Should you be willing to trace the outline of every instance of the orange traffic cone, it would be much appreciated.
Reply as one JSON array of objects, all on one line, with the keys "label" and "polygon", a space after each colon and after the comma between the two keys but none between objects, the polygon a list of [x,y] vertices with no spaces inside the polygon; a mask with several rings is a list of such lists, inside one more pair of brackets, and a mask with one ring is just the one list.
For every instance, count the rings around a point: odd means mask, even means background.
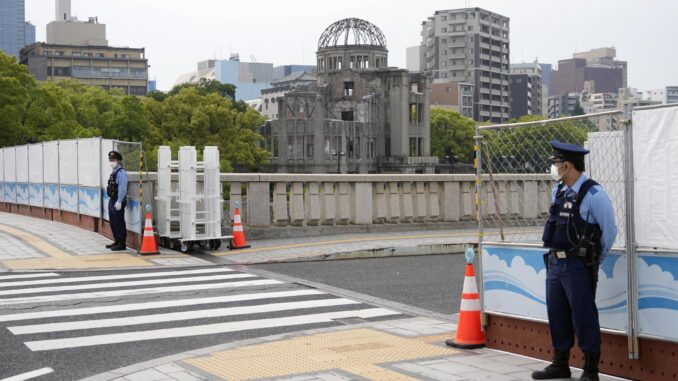
[{"label": "orange traffic cone", "polygon": [[152,222],[151,213],[147,213],[146,218],[144,230],[141,247],[137,254],[146,255],[159,254],[158,248],[155,237],[153,229]]},{"label": "orange traffic cone", "polygon": [[246,241],[240,215],[239,208],[236,207],[234,215],[233,232],[233,238],[231,242],[230,249],[240,249],[249,248],[250,246],[246,244]]},{"label": "orange traffic cone", "polygon": [[464,284],[462,292],[462,298],[456,335],[455,339],[446,340],[446,344],[449,346],[465,349],[481,348],[485,346],[485,335],[481,328],[480,311],[480,304],[476,282],[473,264],[472,264],[474,253],[472,248],[466,248],[466,255],[467,263],[466,267]]}]

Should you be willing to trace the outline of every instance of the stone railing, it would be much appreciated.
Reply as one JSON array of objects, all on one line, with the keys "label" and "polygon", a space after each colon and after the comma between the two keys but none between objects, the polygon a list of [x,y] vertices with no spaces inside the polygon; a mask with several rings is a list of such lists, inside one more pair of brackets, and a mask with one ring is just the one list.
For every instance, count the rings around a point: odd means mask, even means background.
[{"label": "stone railing", "polygon": [[[475,221],[475,192],[473,175],[401,175],[383,174],[361,175],[271,174],[243,174],[221,173],[221,180],[228,192],[224,206],[224,214],[232,219],[236,203],[239,202],[244,226],[258,228],[367,225],[380,225],[469,222]],[[501,214],[515,218],[533,219],[542,216],[548,212],[551,181],[548,175],[529,175],[494,175],[495,189],[500,199],[499,203]],[[485,213],[494,213],[495,203],[492,194],[488,192]],[[152,174],[145,181],[154,181],[156,174]]]},{"label": "stone railing", "polygon": [[[250,238],[299,237],[321,234],[465,227],[475,227],[475,175],[455,174],[408,174],[400,175],[384,174],[362,175],[272,174],[245,174],[223,173],[219,176],[226,191],[224,205],[224,229],[229,232],[236,204],[240,205],[243,222]],[[499,206],[502,221],[526,220],[531,223],[547,215],[550,202],[551,178],[547,175],[499,175],[494,175],[494,189],[486,185],[484,209],[489,221],[496,219],[495,207]],[[73,213],[1,202],[0,210],[25,214],[69,223],[106,234],[110,233],[104,220]],[[143,199],[138,213],[143,213],[147,204],[155,206],[154,195],[158,175],[151,173],[143,177]],[[138,199],[140,183],[138,173],[130,173],[128,195]],[[493,201],[495,192],[499,198],[498,202]],[[490,181],[485,176],[483,182]]]}]

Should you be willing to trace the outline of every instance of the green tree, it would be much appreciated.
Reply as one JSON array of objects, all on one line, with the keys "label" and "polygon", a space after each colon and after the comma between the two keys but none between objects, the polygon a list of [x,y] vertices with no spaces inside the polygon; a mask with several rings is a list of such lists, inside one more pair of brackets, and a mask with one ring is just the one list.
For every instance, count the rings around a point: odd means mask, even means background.
[{"label": "green tree", "polygon": [[146,98],[143,103],[146,117],[152,130],[151,135],[155,137],[154,144],[161,142],[175,149],[183,145],[194,145],[200,150],[207,145],[219,146],[221,153],[221,166],[223,171],[231,171],[234,165],[243,165],[252,170],[259,170],[267,161],[271,154],[256,145],[262,138],[255,130],[264,122],[264,118],[256,111],[248,108],[243,112],[239,112],[232,101],[216,93],[202,95],[197,88],[188,86],[181,89],[174,95],[169,95],[164,101],[160,102],[154,99]]},{"label": "green tree", "polygon": [[[591,128],[590,124],[584,121],[570,121],[546,124],[537,124],[487,131],[483,130],[483,162],[487,163],[487,154],[492,160],[492,170],[496,173],[546,173],[550,166],[547,158],[552,154],[551,140],[558,140],[579,145],[583,145]],[[542,117],[527,115],[510,122],[529,122],[542,120]]]},{"label": "green tree", "polygon": [[29,107],[33,93],[37,85],[33,77],[29,75],[26,67],[17,63],[15,58],[7,55],[0,51],[0,146],[9,146],[24,143],[30,139],[30,133],[25,127],[23,123],[26,116],[26,111]]},{"label": "green tree", "polygon": [[199,94],[203,95],[207,95],[212,93],[216,93],[223,97],[235,100],[235,94],[236,86],[232,84],[225,84],[213,79],[209,80],[205,78],[201,78],[197,83],[186,83],[174,86],[174,88],[169,92],[168,96],[177,95],[183,88],[194,88],[198,90]]},{"label": "green tree", "polygon": [[437,156],[444,162],[447,156],[455,156],[462,162],[471,163],[473,159],[473,151],[475,127],[475,122],[471,119],[465,117],[455,111],[438,108],[431,108],[430,114],[431,132],[431,151],[432,155]]}]

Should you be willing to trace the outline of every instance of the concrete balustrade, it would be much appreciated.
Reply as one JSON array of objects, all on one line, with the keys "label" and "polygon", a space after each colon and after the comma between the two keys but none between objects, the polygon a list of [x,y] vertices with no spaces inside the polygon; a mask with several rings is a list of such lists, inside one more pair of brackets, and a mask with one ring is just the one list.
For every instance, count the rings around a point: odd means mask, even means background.
[{"label": "concrete balustrade", "polygon": [[[225,203],[225,209],[232,219],[235,202],[240,202],[244,225],[252,227],[294,227],[439,223],[471,221],[475,220],[475,179],[473,175],[341,175],[289,174],[221,174],[221,182],[230,186],[230,195]],[[495,175],[494,179],[501,215],[512,218],[532,219],[544,216],[548,211],[551,183],[548,175]],[[489,178],[485,177],[487,193],[485,208],[486,213],[495,213],[494,193],[489,185]]]},{"label": "concrete balustrade", "polygon": [[[383,174],[337,175],[299,174],[244,174],[222,173],[219,181],[229,189],[224,204],[224,228],[231,226],[236,205],[240,206],[241,217],[250,238],[272,238],[295,237],[324,234],[444,228],[475,226],[475,175]],[[483,177],[485,193],[484,211],[488,221],[499,221],[496,215],[495,191],[499,201],[499,210],[505,226],[511,225],[508,221],[525,220],[527,225],[539,223],[548,213],[552,183],[549,175],[494,175],[494,193],[487,176]],[[59,216],[66,216],[72,219],[72,224],[96,230],[107,225],[102,219],[60,211]],[[153,199],[157,178],[154,172],[143,177],[144,191],[142,205],[150,204],[157,208]],[[21,212],[31,215],[45,214],[43,208],[0,203],[0,210]],[[130,173],[128,194],[132,197],[139,194],[139,177],[137,173]]]}]

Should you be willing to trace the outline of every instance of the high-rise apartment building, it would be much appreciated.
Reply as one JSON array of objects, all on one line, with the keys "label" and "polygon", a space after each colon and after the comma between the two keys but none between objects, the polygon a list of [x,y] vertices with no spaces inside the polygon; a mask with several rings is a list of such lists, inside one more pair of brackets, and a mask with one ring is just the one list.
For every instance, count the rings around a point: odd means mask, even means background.
[{"label": "high-rise apartment building", "polygon": [[542,115],[543,111],[542,82],[542,67],[536,62],[534,63],[510,64],[510,70],[511,118],[518,118],[524,115],[533,115],[537,116]]},{"label": "high-rise apartment building", "polygon": [[[440,86],[455,88],[454,86],[436,84],[468,84],[473,90],[473,118],[478,121],[488,121],[494,123],[504,123],[510,118],[509,63],[509,18],[480,8],[465,8],[449,10],[438,10],[422,24],[421,41],[420,71],[433,72],[433,87]],[[432,103],[438,102],[432,98]]]}]

